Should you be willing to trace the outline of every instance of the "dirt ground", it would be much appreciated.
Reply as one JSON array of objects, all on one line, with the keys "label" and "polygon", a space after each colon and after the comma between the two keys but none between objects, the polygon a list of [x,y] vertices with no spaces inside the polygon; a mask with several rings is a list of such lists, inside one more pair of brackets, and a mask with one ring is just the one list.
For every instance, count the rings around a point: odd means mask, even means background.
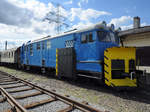
[{"label": "dirt ground", "polygon": [[25,79],[31,82],[47,89],[54,90],[62,94],[72,96],[79,99],[84,99],[84,101],[86,101],[96,105],[104,108],[107,110],[114,112],[150,112],[150,92],[148,92],[144,90],[138,90],[128,91],[118,92],[110,88],[104,87],[94,83],[95,81],[87,79],[80,78],[75,81],[69,80],[71,79],[66,79],[60,80],[56,78],[51,76],[28,72],[26,72],[9,68],[4,67],[0,67],[0,71],[3,71],[11,74],[20,78]]}]

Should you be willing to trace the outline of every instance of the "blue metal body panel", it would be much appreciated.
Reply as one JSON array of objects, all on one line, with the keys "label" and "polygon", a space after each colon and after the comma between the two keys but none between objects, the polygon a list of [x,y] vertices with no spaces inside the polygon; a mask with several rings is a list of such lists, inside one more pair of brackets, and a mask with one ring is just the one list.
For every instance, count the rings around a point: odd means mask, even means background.
[{"label": "blue metal body panel", "polygon": [[[94,30],[88,32],[92,32],[93,32],[93,36],[94,42],[90,42],[85,44],[82,44],[81,41],[80,36],[85,33],[89,33],[87,32],[82,32],[84,33],[76,34],[78,35],[77,38],[78,36],[75,46],[76,54],[77,58],[77,62],[76,69],[79,70],[83,70],[95,72],[102,72],[103,68],[102,67],[103,65],[99,63],[96,62],[102,62],[104,59],[104,51],[107,47],[108,48],[115,46],[119,46],[117,44],[109,42],[100,42],[97,37],[97,32],[96,34],[97,29]],[[96,63],[91,63],[91,62],[95,62]]]},{"label": "blue metal body panel", "polygon": [[[23,64],[27,65],[36,66],[42,67],[42,60],[45,60],[45,67],[55,67],[56,65],[56,48],[65,48],[65,41],[68,40],[73,40],[74,38],[74,34],[68,34],[70,35],[66,35],[62,37],[60,37],[48,39],[41,41],[33,43],[31,43],[27,44],[26,47],[28,47],[28,51],[26,50],[25,52],[25,46],[23,46],[22,47],[23,52],[21,52],[22,59]],[[33,55],[30,54],[30,45],[32,44],[33,46]],[[47,48],[47,41],[50,41],[50,48]],[[40,48],[38,51],[37,47],[37,43],[40,43]],[[44,49],[42,49],[42,44],[44,41]],[[27,62],[28,59],[28,64]]]},{"label": "blue metal body panel", "polygon": [[[78,70],[82,70],[96,72],[102,72],[103,68],[103,65],[97,62],[105,60],[104,59],[104,51],[107,47],[108,48],[115,46],[118,46],[117,43],[107,42],[100,42],[97,37],[97,33],[96,33],[98,29],[94,29],[89,31],[76,33],[69,34],[54,38],[48,39],[43,40],[39,41],[40,43],[40,50],[37,50],[37,43],[39,42],[28,43],[26,46],[28,46],[28,51],[25,51],[25,46],[24,44],[21,49],[22,50],[21,52],[22,64],[36,66],[42,67],[42,60],[45,60],[45,67],[51,67],[55,68],[56,64],[56,48],[65,48],[65,42],[69,40],[73,40],[74,42],[74,47],[76,54],[76,62],[77,60],[76,69]],[[93,42],[85,43],[86,44],[81,43],[81,35],[88,32],[92,32],[93,36]],[[30,54],[30,48],[29,50],[31,43],[33,46],[33,55]],[[50,48],[48,49],[46,48],[47,46],[47,41],[50,41]],[[45,49],[42,49],[42,42],[44,42],[45,48]]]}]

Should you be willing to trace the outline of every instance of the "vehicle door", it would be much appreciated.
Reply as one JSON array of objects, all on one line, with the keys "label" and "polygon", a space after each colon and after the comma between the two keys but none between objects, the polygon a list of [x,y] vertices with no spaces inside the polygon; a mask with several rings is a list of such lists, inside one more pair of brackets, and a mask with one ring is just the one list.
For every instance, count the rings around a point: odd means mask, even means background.
[{"label": "vehicle door", "polygon": [[46,57],[46,41],[42,41],[41,45],[42,43],[41,53],[42,57],[40,58],[42,59],[41,62],[43,67],[45,67]]},{"label": "vehicle door", "polygon": [[78,52],[80,55],[79,56],[79,60],[82,61],[87,61],[87,62],[95,59],[96,53],[96,45],[94,40],[95,40],[93,32],[84,32],[86,33],[81,33],[80,38],[80,43],[78,47]]}]

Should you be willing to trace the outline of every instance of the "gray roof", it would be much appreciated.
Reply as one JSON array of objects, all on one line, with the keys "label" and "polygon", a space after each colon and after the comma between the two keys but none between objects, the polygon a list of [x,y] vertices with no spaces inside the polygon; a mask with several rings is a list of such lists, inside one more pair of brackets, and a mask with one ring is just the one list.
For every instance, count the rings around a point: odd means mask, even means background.
[{"label": "gray roof", "polygon": [[78,33],[91,30],[97,28],[102,28],[107,30],[110,28],[106,26],[104,22],[99,22],[99,23],[86,27],[78,30],[74,30],[70,32],[65,33],[64,31],[64,33],[53,36],[49,36],[44,38],[39,38],[41,39],[34,40],[26,44],[32,44],[30,43],[38,42],[44,40],[55,38],[66,35],[74,33]]},{"label": "gray roof", "polygon": [[2,50],[1,52],[9,52],[16,51],[18,47],[13,47],[15,48],[11,48],[6,50]]},{"label": "gray roof", "polygon": [[141,33],[150,32],[150,26],[143,26],[145,27],[135,28],[123,31],[120,31],[118,34],[119,38],[120,37],[128,35],[131,35]]}]

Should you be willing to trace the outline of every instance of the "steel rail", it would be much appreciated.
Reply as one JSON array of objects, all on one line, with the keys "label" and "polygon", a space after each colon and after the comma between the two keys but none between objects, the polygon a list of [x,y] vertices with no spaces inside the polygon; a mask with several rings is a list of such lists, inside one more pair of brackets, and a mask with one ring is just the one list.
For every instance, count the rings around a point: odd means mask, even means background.
[{"label": "steel rail", "polygon": [[[45,102],[49,103],[47,102],[50,101],[54,101],[59,100],[69,105],[69,107],[61,110],[58,112],[61,112],[70,111],[74,109],[78,109],[85,112],[103,112],[90,106],[86,104],[78,102],[69,98],[66,96],[61,95],[57,93],[43,88],[33,84],[29,82],[24,80],[11,75],[7,73],[3,72],[0,71],[1,73],[6,75],[11,78],[15,79],[17,81],[21,82],[25,85],[26,85],[32,88],[33,89],[39,90],[40,92],[48,95],[52,97],[54,99],[50,99],[46,101],[43,101],[43,103]],[[13,102],[15,98],[9,96],[7,93],[7,98],[8,97],[10,97],[10,98]],[[41,103],[42,105],[42,102],[40,102],[39,104],[38,103],[37,101],[35,104],[31,104],[34,105],[38,105],[40,104]],[[25,105],[27,106],[23,106],[23,108],[28,107],[30,106]],[[14,102],[14,103],[20,105],[16,102]],[[0,88],[3,90],[4,90],[4,88]],[[7,92],[5,90],[5,95]],[[26,112],[26,110],[22,111],[25,112]],[[36,93],[39,94],[41,93]],[[22,97],[17,97],[20,98]],[[24,97],[26,97],[25,95]],[[31,95],[32,97],[32,94]]]},{"label": "steel rail", "polygon": [[[84,111],[88,112],[86,111],[93,112],[103,112],[99,110],[84,104],[71,99],[67,97],[61,95],[49,90],[42,88],[31,83],[21,79],[17,78],[15,79],[19,80],[24,83],[31,87],[35,87],[34,88],[39,90],[44,93],[49,95],[53,95],[54,98],[55,96],[55,98],[65,102],[66,103],[68,103],[74,107],[83,111]],[[16,78],[14,76],[11,77]]]},{"label": "steel rail", "polygon": [[20,110],[20,112],[27,112],[27,110],[22,106],[10,95],[9,94],[5,89],[0,86],[0,90],[4,98],[5,98],[9,101],[7,102],[11,102],[10,103],[13,107],[15,110]]}]

